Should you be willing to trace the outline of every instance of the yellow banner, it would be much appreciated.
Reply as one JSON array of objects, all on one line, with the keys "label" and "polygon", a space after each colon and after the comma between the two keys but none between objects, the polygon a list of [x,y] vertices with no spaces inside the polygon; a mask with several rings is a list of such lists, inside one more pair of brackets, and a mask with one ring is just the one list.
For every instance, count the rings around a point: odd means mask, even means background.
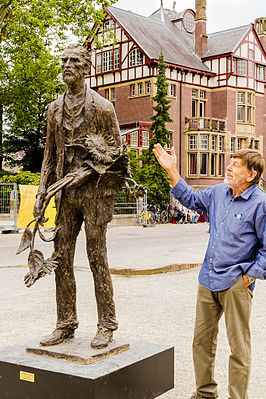
[{"label": "yellow banner", "polygon": [[[20,195],[20,204],[17,225],[18,228],[26,228],[29,222],[34,219],[33,212],[33,208],[36,200],[36,196],[38,188],[38,186],[30,185],[19,185]],[[55,207],[54,196],[50,201],[48,206],[45,212],[45,217],[49,219],[44,225],[43,227],[55,227],[56,208]],[[29,226],[33,228],[33,225]]]}]

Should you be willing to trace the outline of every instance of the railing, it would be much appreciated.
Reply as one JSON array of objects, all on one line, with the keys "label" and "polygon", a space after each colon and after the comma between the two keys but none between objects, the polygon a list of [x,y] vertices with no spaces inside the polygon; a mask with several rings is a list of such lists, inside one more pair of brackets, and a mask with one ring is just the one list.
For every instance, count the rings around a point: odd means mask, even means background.
[{"label": "railing", "polygon": [[17,226],[18,204],[18,197],[17,184],[9,183],[11,184],[5,183],[1,183],[0,186],[0,231],[8,231],[17,230]]},{"label": "railing", "polygon": [[212,118],[204,117],[185,117],[185,131],[195,131],[202,130],[206,131],[225,132],[226,130],[226,123],[225,119]]}]

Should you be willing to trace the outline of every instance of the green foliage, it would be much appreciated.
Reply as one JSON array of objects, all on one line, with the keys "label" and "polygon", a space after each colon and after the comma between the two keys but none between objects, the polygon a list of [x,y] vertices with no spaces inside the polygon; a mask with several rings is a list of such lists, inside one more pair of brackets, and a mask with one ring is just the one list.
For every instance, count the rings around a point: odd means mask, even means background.
[{"label": "green foliage", "polygon": [[148,203],[155,205],[159,205],[161,209],[164,209],[169,202],[170,184],[167,172],[160,166],[153,153],[154,144],[160,143],[164,147],[170,144],[169,136],[171,133],[166,127],[166,122],[173,122],[169,115],[170,103],[172,101],[167,100],[167,84],[165,75],[166,65],[164,62],[163,54],[161,53],[159,60],[157,80],[156,82],[157,88],[157,93],[153,100],[157,103],[153,108],[155,112],[151,119],[152,123],[151,129],[152,135],[149,148],[143,152],[141,156],[137,158],[132,153],[130,156],[130,163],[133,177],[135,178],[138,183],[147,185],[149,189],[148,194]]},{"label": "green foliage", "polygon": [[32,173],[28,171],[24,171],[22,169],[19,173],[15,174],[7,174],[0,177],[0,184],[3,183],[16,183],[22,185],[39,185],[40,179],[40,173]]},{"label": "green foliage", "polygon": [[[92,27],[94,23],[102,24],[104,13],[102,6],[112,5],[116,0],[0,0],[0,131],[0,136],[3,130],[4,146],[0,152],[0,161],[2,156],[12,165],[19,165],[28,170],[35,172],[40,170],[43,155],[44,137],[44,127],[46,123],[48,105],[64,88],[60,81],[60,65],[59,54],[66,45],[65,41],[70,34],[76,35],[74,41],[85,42],[87,37],[92,36]],[[5,117],[2,130],[1,119],[2,113]],[[14,157],[14,153],[20,151],[20,157]]]}]

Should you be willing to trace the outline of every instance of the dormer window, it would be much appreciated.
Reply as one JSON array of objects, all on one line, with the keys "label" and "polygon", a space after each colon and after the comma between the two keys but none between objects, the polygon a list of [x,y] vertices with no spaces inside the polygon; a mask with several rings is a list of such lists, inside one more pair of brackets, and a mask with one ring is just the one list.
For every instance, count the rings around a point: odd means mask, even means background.
[{"label": "dormer window", "polygon": [[183,25],[185,29],[188,33],[193,33],[195,29],[195,19],[194,15],[191,11],[187,10],[184,15],[183,20]]}]

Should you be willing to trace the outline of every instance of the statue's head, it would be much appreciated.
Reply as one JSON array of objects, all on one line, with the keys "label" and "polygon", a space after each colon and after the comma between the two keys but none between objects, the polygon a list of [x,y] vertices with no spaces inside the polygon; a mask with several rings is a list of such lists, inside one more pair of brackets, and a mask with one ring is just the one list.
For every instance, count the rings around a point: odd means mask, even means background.
[{"label": "statue's head", "polygon": [[79,81],[84,80],[86,75],[89,71],[90,61],[90,57],[87,49],[80,44],[70,44],[63,53],[61,57],[62,72],[63,80],[66,84],[73,84]]}]

